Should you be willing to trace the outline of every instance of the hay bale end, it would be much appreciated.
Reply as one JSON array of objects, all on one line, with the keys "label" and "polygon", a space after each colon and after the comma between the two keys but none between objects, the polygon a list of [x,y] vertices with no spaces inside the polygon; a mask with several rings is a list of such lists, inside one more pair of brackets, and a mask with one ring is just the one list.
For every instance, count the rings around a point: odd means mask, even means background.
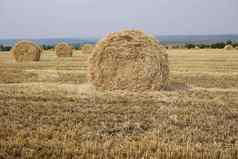
[{"label": "hay bale end", "polygon": [[58,43],[55,47],[55,49],[57,57],[72,57],[73,53],[73,47],[70,45],[64,42],[60,42],[62,43]]},{"label": "hay bale end", "polygon": [[168,81],[169,75],[169,71],[168,56],[166,53],[164,48],[155,38],[145,35],[144,32],[136,30],[127,30],[125,31],[112,33],[107,36],[96,45],[89,60],[89,65],[88,74],[89,80],[97,89],[106,90],[121,90],[138,91],[155,90],[159,90],[166,87]]},{"label": "hay bale end", "polygon": [[13,59],[17,62],[23,62],[38,61],[40,60],[41,52],[42,52],[42,48],[38,45],[30,41],[21,41],[17,42],[15,46],[14,46],[10,52],[12,56]]},{"label": "hay bale end", "polygon": [[234,49],[232,45],[227,45],[223,48],[226,50],[233,50]]}]

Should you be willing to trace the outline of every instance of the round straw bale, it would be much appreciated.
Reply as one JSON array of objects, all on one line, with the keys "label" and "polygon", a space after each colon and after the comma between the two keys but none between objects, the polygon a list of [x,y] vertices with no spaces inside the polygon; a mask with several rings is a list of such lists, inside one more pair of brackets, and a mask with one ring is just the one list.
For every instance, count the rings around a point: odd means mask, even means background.
[{"label": "round straw bale", "polygon": [[84,54],[91,54],[94,47],[94,45],[90,44],[84,44],[81,48],[81,52]]},{"label": "round straw bale", "polygon": [[223,48],[226,50],[232,50],[233,48],[233,46],[231,45],[227,45]]},{"label": "round straw bale", "polygon": [[127,30],[125,31],[112,33],[107,36],[96,45],[89,60],[88,76],[93,85],[98,89],[105,90],[124,90],[135,91],[158,90],[164,88],[167,84],[169,76],[168,56],[165,51],[164,47],[161,46],[159,42],[152,37],[145,35],[144,32],[135,30]]},{"label": "round straw bale", "polygon": [[41,54],[42,50],[41,47],[34,43],[30,41],[18,41],[15,46],[10,50],[13,59],[17,62],[32,61],[39,61],[40,59]]},{"label": "round straw bale", "polygon": [[195,46],[195,49],[197,50],[201,49],[197,46]]},{"label": "round straw bale", "polygon": [[238,46],[234,48],[236,49],[237,50],[238,50]]},{"label": "round straw bale", "polygon": [[55,48],[56,54],[58,57],[72,57],[73,51],[73,50],[72,46],[64,42],[57,44]]}]

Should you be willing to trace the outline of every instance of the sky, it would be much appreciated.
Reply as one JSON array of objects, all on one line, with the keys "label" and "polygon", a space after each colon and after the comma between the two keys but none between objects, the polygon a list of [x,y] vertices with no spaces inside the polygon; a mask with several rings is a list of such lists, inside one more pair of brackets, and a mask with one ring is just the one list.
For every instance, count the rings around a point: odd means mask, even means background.
[{"label": "sky", "polygon": [[126,29],[139,29],[151,34],[162,35],[186,35],[190,34],[195,35],[206,34],[238,34],[238,0],[0,0],[0,38],[38,38],[61,37],[96,37],[103,36],[109,32],[119,31]]}]

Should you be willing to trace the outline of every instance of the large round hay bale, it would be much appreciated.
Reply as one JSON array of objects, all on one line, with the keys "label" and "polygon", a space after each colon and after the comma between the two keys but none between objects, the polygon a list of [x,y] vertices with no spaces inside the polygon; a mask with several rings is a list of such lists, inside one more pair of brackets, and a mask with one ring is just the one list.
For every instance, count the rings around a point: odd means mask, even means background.
[{"label": "large round hay bale", "polygon": [[223,48],[226,50],[232,50],[233,48],[233,46],[231,45],[227,45]]},{"label": "large round hay bale", "polygon": [[84,44],[83,47],[82,45],[80,49],[83,54],[91,54],[94,48],[94,45],[90,44]]},{"label": "large round hay bale", "polygon": [[235,49],[238,50],[238,46],[236,46]]},{"label": "large round hay bale", "polygon": [[34,43],[30,41],[18,41],[15,46],[10,50],[13,59],[17,62],[38,61],[40,60],[41,53],[42,51],[41,47]]},{"label": "large round hay bale", "polygon": [[125,31],[112,33],[107,36],[96,45],[89,60],[89,79],[92,83],[97,89],[106,90],[124,90],[135,91],[158,90],[164,88],[167,84],[169,76],[168,56],[165,52],[166,50],[161,46],[159,42],[152,37],[145,35],[144,32],[135,30],[129,30]]},{"label": "large round hay bale", "polygon": [[64,42],[60,43],[55,46],[56,55],[59,57],[72,57],[73,51],[73,50],[72,46]]}]

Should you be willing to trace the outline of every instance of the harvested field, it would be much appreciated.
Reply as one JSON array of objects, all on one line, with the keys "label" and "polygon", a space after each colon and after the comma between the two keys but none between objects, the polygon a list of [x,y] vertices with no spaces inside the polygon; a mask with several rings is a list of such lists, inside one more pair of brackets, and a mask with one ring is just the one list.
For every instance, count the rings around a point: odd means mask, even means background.
[{"label": "harvested field", "polygon": [[140,93],[125,91],[97,91],[87,80],[87,60],[89,55],[83,54],[79,51],[74,51],[73,57],[58,59],[54,52],[46,51],[42,53],[41,61],[36,63],[32,62],[16,63],[12,61],[9,53],[0,53],[0,158],[6,159],[19,158],[62,158],[66,159],[77,158],[129,158],[194,159],[203,159],[208,158],[221,159],[238,158],[238,50],[206,50],[202,49],[196,50],[177,50],[169,49],[168,53],[170,66],[170,76],[168,89],[161,91],[152,91]]}]

